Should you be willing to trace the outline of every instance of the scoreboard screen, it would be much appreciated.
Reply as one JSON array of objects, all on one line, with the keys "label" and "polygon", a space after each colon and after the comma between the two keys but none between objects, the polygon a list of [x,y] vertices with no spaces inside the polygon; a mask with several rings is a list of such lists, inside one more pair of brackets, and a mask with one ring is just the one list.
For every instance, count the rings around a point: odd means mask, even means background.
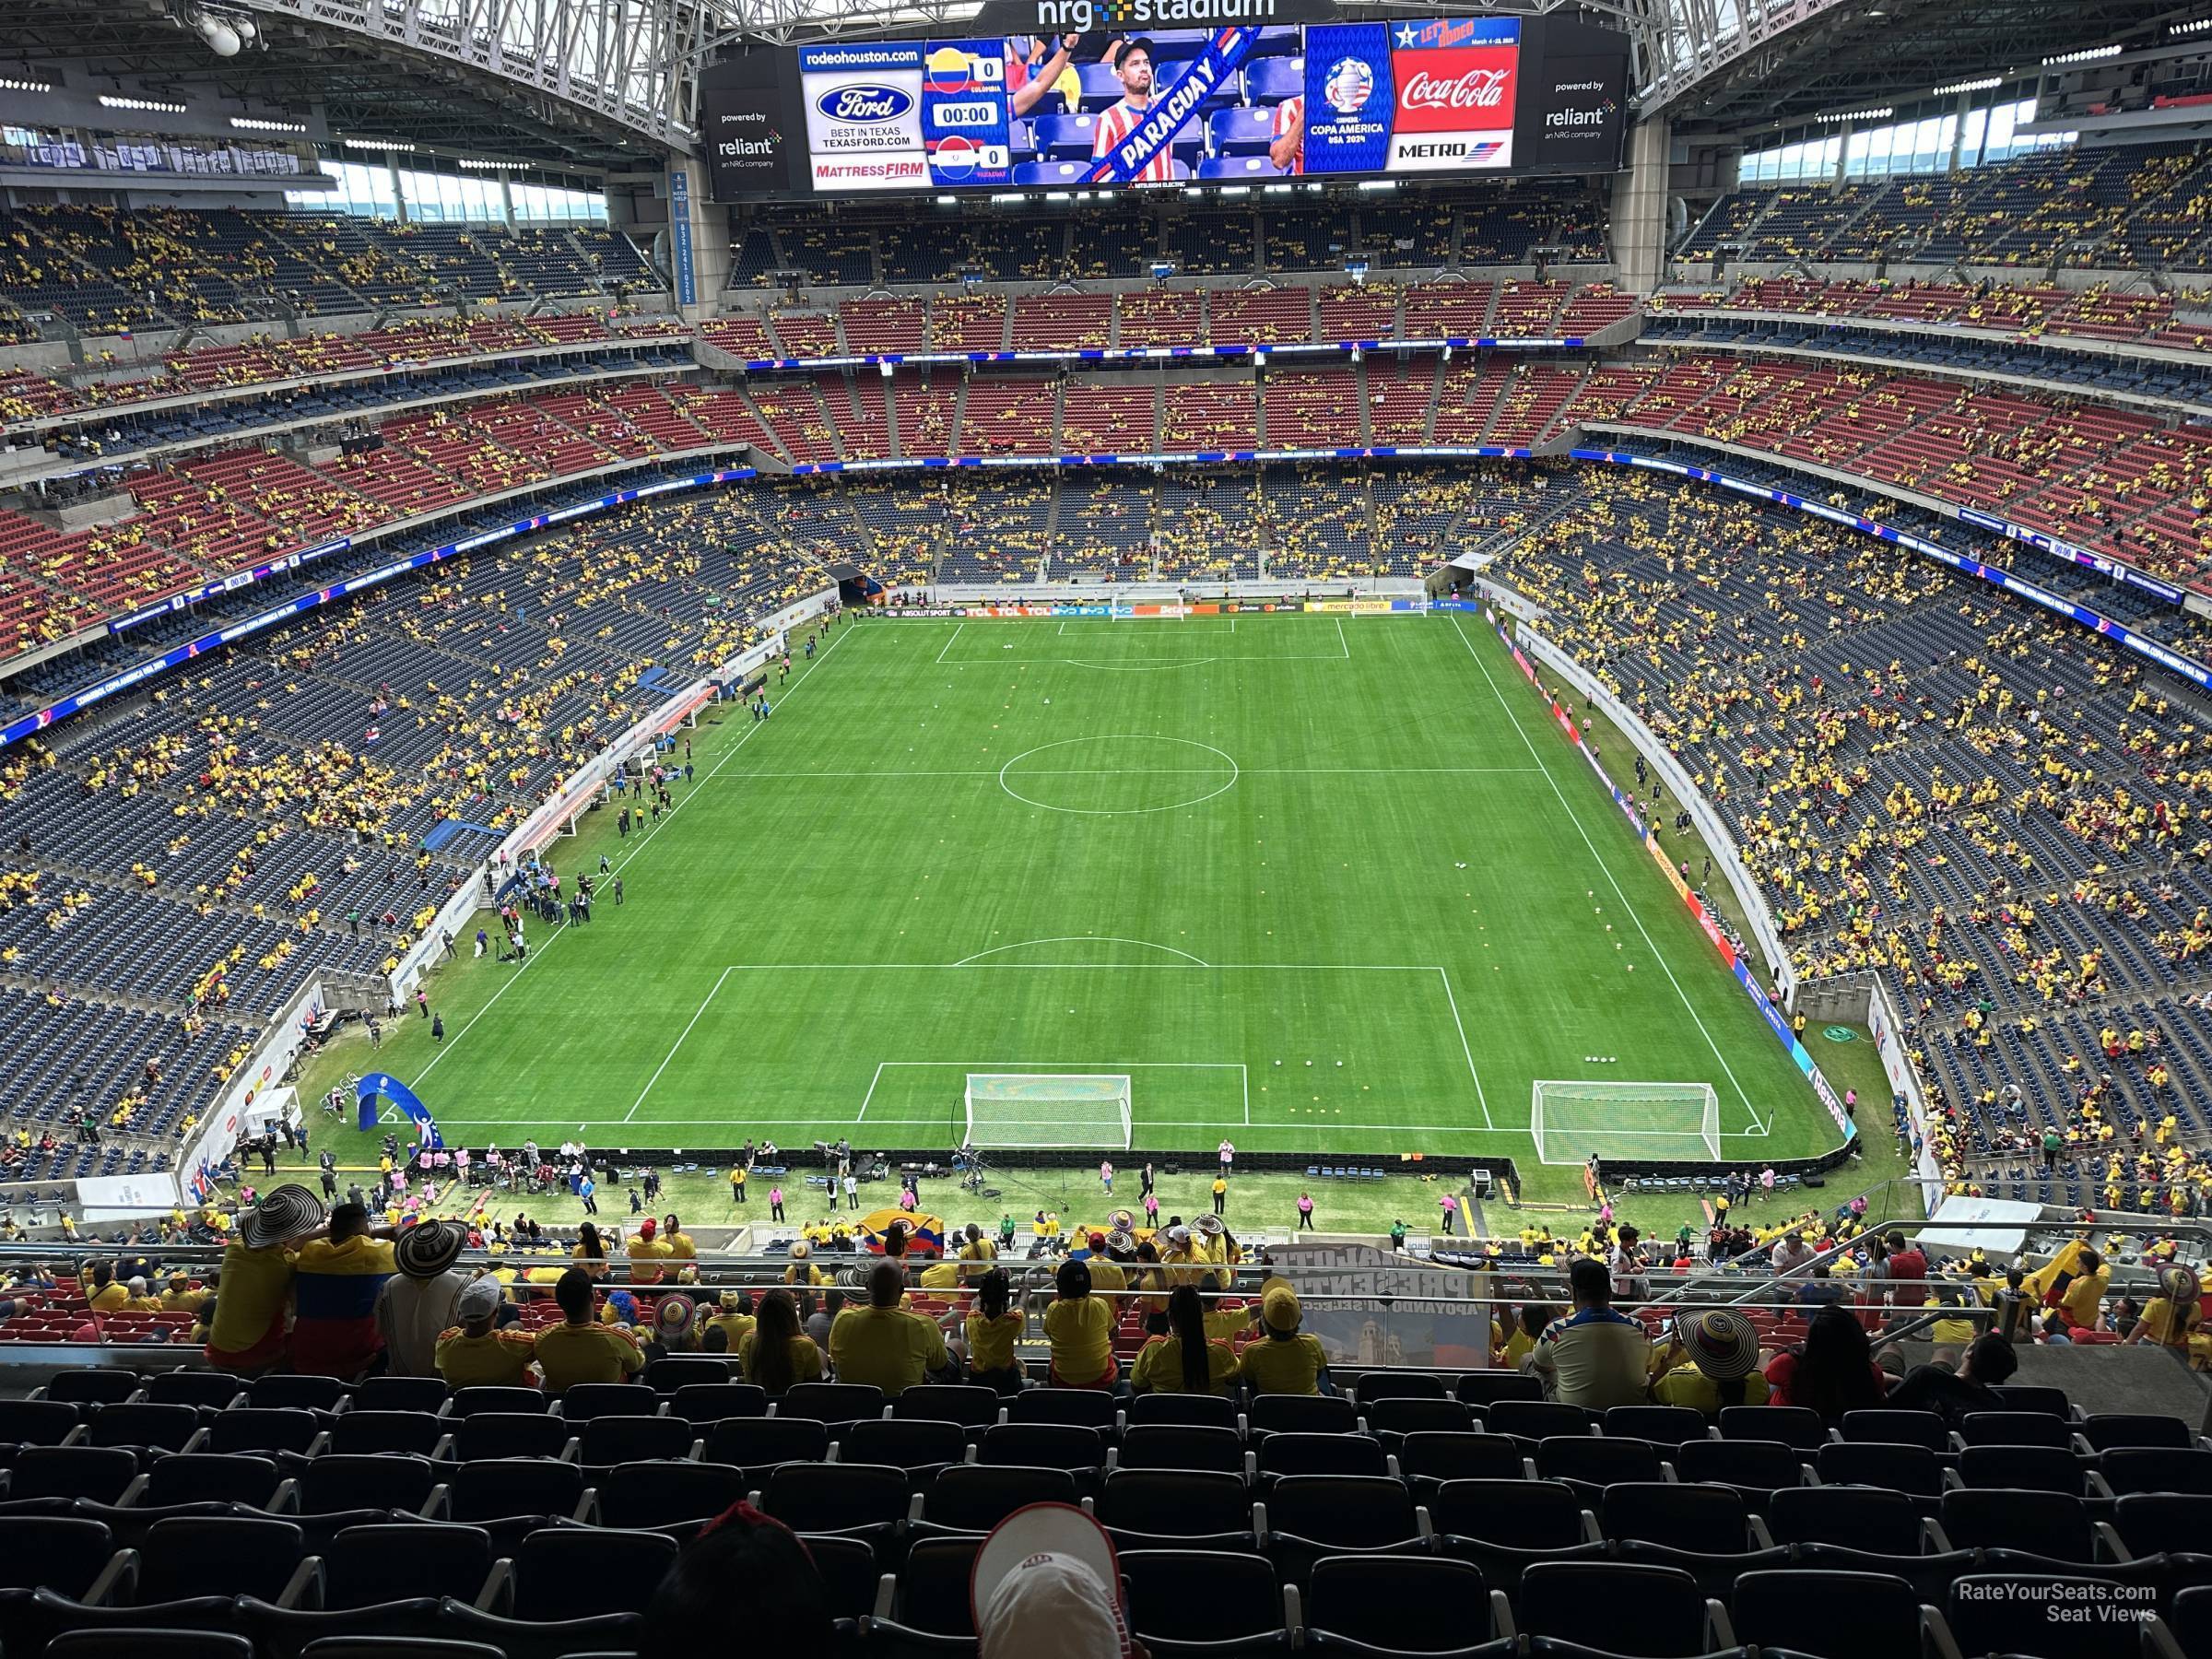
[{"label": "scoreboard screen", "polygon": [[[707,93],[709,154],[719,196],[1077,188],[1318,177],[1605,171],[1618,168],[1626,124],[1627,42],[1614,32],[1543,18],[1487,17],[1158,30],[1123,36],[1101,31],[823,43],[764,55],[743,95]],[[789,134],[771,156],[762,138],[764,100],[784,100]]]}]

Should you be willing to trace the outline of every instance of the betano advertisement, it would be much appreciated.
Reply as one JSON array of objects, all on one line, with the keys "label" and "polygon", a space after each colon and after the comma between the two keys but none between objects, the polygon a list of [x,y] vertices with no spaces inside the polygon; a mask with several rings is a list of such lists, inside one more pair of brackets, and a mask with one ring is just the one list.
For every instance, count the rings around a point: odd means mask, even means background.
[{"label": "betano advertisement", "polygon": [[[753,53],[714,65],[702,85],[706,147],[718,198],[1257,181],[1281,178],[1607,171],[1618,167],[1626,124],[1626,37],[1560,18],[1494,17],[1008,34],[907,41],[845,41]],[[782,120],[771,117],[771,100],[785,100]]]}]

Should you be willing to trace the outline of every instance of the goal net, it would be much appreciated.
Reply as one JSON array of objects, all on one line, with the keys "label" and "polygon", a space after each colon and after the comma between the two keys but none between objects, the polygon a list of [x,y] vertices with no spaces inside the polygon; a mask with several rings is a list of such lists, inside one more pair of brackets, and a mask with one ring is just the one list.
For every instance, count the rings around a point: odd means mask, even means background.
[{"label": "goal net", "polygon": [[1125,1074],[968,1074],[965,1091],[965,1144],[979,1149],[1127,1149],[1131,1143],[1131,1081]]},{"label": "goal net", "polygon": [[1710,1083],[1538,1080],[1534,1083],[1530,1127],[1539,1161],[1546,1164],[1580,1164],[1594,1155],[1606,1159],[1632,1159],[1694,1162],[1721,1159],[1718,1096]]}]

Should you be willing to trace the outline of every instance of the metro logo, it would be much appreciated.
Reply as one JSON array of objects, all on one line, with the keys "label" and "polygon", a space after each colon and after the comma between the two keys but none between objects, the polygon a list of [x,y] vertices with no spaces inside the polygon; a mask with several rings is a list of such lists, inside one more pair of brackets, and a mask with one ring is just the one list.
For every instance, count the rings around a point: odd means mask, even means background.
[{"label": "metro logo", "polygon": [[1393,53],[1394,76],[1397,89],[1395,133],[1509,129],[1513,124],[1519,50],[1517,45],[1453,48]]}]

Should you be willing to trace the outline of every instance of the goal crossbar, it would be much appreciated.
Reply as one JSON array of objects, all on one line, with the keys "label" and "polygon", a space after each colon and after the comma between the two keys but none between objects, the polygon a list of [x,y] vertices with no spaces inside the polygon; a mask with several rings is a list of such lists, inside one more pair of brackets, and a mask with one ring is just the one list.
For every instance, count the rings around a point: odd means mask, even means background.
[{"label": "goal crossbar", "polygon": [[1538,1079],[1533,1084],[1530,1131],[1540,1163],[1578,1164],[1592,1157],[1682,1162],[1720,1161],[1719,1095],[1710,1083],[1569,1079]]},{"label": "goal crossbar", "polygon": [[1126,1150],[1132,1143],[1130,1077],[1124,1073],[972,1073],[966,1076],[964,1144],[981,1150]]}]

